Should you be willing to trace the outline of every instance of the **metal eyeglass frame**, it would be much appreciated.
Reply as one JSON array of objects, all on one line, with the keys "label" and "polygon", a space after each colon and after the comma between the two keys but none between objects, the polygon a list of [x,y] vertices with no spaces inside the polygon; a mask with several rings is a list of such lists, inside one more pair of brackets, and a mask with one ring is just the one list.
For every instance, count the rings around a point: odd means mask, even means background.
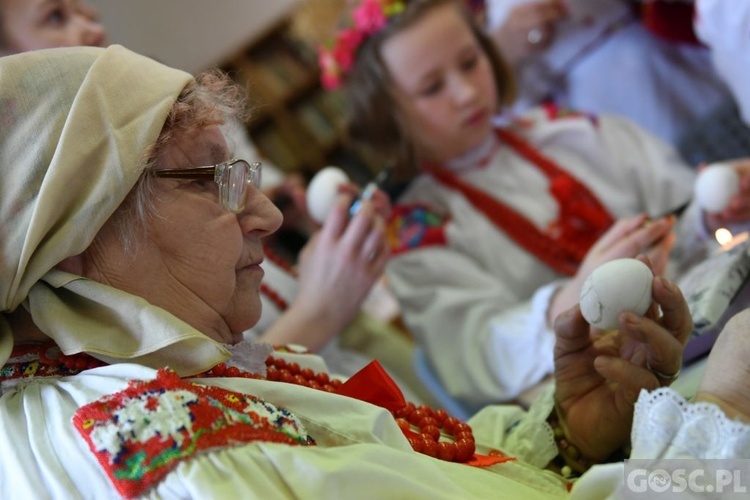
[{"label": "metal eyeglass frame", "polygon": [[157,169],[152,172],[157,178],[186,179],[212,178],[219,188],[219,196],[223,207],[228,211],[239,214],[245,207],[246,191],[248,185],[252,184],[259,190],[261,185],[261,162],[250,163],[241,159],[232,159],[225,162],[213,165],[188,168],[170,169]]}]

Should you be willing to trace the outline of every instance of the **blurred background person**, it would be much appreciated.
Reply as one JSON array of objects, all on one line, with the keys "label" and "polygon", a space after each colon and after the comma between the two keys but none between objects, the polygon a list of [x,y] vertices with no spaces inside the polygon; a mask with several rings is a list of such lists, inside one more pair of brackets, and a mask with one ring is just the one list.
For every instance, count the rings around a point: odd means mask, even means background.
[{"label": "blurred background person", "polygon": [[88,4],[79,0],[0,0],[0,56],[15,53],[46,48],[78,46],[105,46],[107,42],[105,29],[99,21],[98,12]]},{"label": "blurred background person", "polygon": [[[625,0],[485,0],[487,29],[503,53],[513,64],[519,83],[519,98],[511,110],[518,112],[541,103],[583,112],[618,114],[628,118],[675,146],[681,146],[697,125],[709,120],[715,112],[732,106],[733,100],[725,84],[710,63],[709,51],[696,37],[692,27],[693,0],[646,1]],[[696,152],[686,159],[692,162],[713,160]]]}]

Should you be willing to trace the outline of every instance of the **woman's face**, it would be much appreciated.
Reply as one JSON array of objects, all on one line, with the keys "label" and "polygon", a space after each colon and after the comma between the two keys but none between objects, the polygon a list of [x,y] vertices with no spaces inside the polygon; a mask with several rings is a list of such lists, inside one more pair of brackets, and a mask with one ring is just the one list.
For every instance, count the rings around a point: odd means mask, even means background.
[{"label": "woman's face", "polygon": [[433,9],[412,25],[386,40],[381,49],[381,55],[393,82],[396,101],[405,120],[405,124],[415,142],[417,153],[423,160],[442,162],[455,158],[482,144],[492,129],[491,119],[498,106],[497,89],[490,61],[455,5],[447,4]]},{"label": "woman's face", "polygon": [[[134,255],[123,250],[117,230],[110,221],[103,228],[87,252],[90,264],[84,274],[145,299],[167,310],[217,341],[228,343],[239,341],[243,331],[253,326],[260,317],[261,307],[259,288],[263,274],[260,264],[264,258],[261,238],[275,231],[281,224],[281,213],[261,191],[249,185],[244,212],[237,214],[224,211],[218,198],[217,185],[211,180],[187,180],[155,179],[156,189],[154,196],[156,215],[149,218],[143,236],[139,230]],[[157,160],[157,168],[182,168],[215,164],[230,159],[225,140],[218,127],[212,127],[186,136],[164,150]]]},{"label": "woman's face", "polygon": [[104,46],[106,42],[105,30],[99,22],[97,12],[80,0],[0,0],[0,20],[2,24],[0,30],[5,46],[0,48],[0,52],[9,54],[49,48],[73,46]]}]

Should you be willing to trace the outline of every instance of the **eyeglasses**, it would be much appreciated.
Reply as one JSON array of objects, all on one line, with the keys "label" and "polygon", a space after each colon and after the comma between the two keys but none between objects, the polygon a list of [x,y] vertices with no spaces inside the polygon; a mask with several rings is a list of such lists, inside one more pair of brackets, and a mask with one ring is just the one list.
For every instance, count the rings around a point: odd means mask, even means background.
[{"label": "eyeglasses", "polygon": [[214,165],[180,169],[157,169],[152,172],[158,178],[190,179],[212,178],[219,188],[219,197],[223,207],[228,211],[238,213],[244,210],[247,188],[251,183],[256,189],[260,189],[261,183],[261,162],[255,162],[251,164],[241,159],[233,159]]}]

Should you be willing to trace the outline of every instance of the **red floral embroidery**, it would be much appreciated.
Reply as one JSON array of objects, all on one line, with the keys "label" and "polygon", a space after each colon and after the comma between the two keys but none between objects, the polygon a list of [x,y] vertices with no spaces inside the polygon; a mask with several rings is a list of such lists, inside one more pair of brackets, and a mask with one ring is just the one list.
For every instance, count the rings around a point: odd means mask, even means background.
[{"label": "red floral embroidery", "polygon": [[173,370],[161,369],[153,381],[133,381],[125,390],[99,399],[79,409],[73,417],[73,423],[85,440],[119,493],[129,498],[141,495],[165,476],[182,461],[204,451],[258,441],[275,442],[293,445],[313,444],[301,424],[293,414],[253,396],[223,389],[184,381]]}]

